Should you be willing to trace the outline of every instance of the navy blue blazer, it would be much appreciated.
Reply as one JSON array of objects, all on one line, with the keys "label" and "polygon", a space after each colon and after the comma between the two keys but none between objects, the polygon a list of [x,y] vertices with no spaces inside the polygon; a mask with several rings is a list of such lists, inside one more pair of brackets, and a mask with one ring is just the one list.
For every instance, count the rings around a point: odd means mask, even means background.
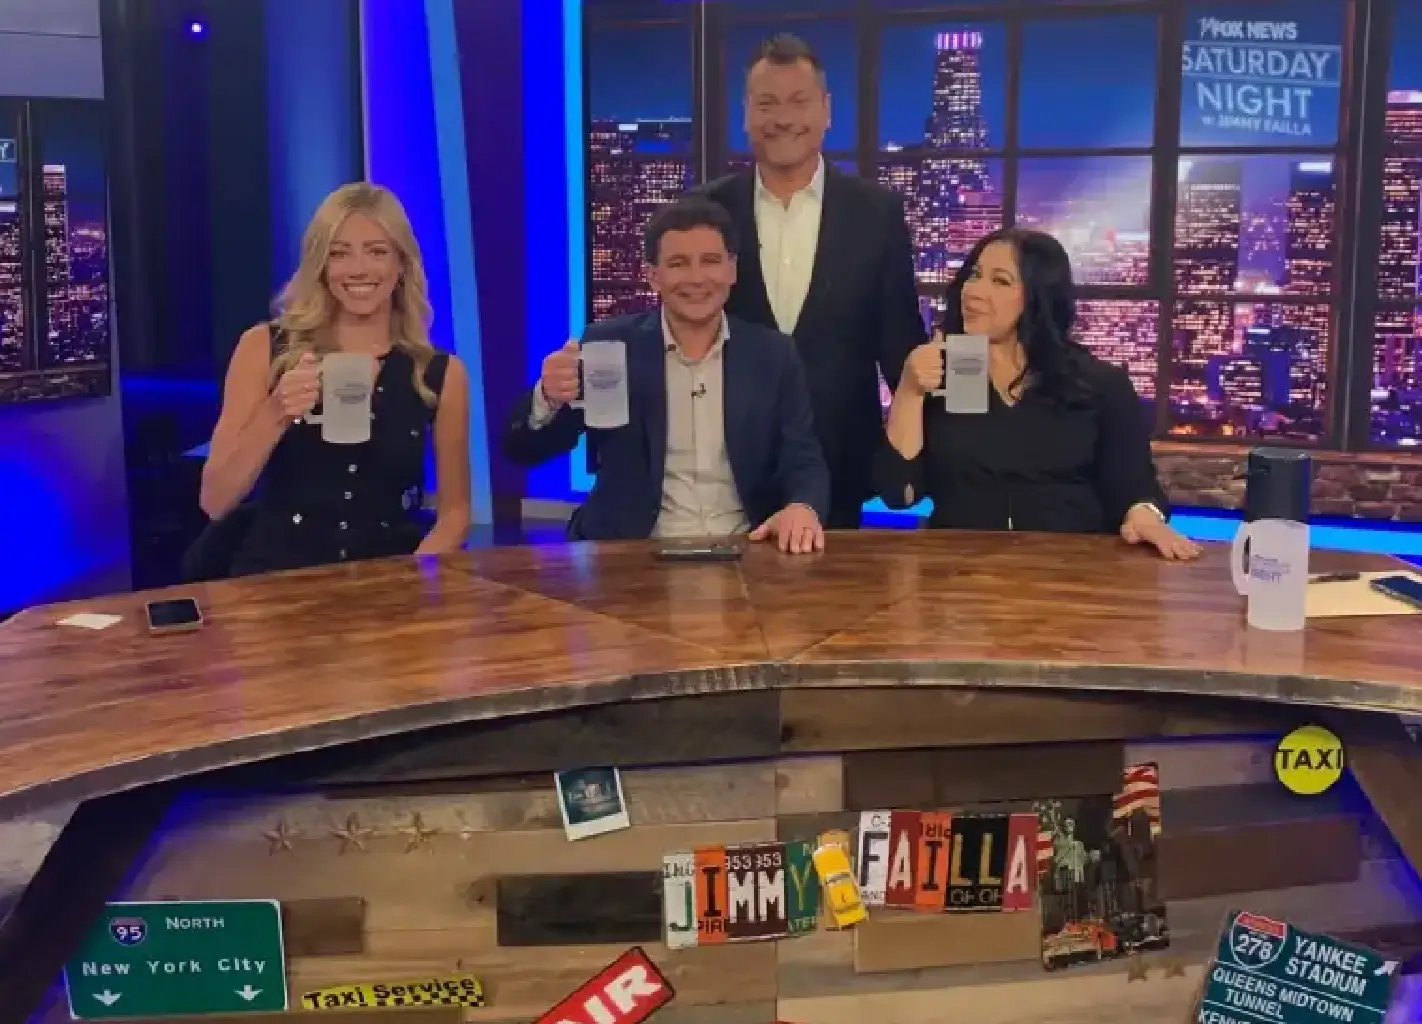
[{"label": "navy blue blazer", "polygon": [[[816,436],[803,371],[791,339],[774,330],[729,317],[729,331],[723,350],[725,444],[737,491],[752,529],[790,503],[808,504],[823,519],[828,512],[829,474]],[[597,474],[595,486],[568,526],[573,540],[642,539],[652,535],[661,509],[667,438],[666,354],[660,311],[611,319],[589,326],[581,341],[624,340],[627,346],[630,418],[626,426],[610,430],[589,430],[590,447],[596,450]],[[564,406],[543,428],[531,429],[532,389],[520,399],[505,430],[504,451],[514,462],[528,467],[572,451],[586,428],[582,411]]]}]

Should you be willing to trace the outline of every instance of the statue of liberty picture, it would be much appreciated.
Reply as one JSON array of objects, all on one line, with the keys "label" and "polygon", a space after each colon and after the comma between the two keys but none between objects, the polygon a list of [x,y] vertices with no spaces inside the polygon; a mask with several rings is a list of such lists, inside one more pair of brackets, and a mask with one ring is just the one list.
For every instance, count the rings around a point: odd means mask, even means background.
[{"label": "statue of liberty picture", "polygon": [[1103,962],[1132,952],[1169,947],[1169,936],[1164,905],[1158,896],[1156,842],[1160,827],[1159,774],[1156,764],[1127,767],[1117,794],[1039,801],[1033,805],[1039,819],[1038,866],[1043,933],[1042,962],[1049,971],[1078,964]]}]

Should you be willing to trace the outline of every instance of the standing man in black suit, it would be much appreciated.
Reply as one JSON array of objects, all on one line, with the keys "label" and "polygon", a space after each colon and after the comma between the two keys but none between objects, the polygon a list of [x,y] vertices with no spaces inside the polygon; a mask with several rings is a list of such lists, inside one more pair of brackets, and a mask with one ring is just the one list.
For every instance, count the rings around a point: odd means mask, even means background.
[{"label": "standing man in black suit", "polygon": [[746,75],[745,125],[756,160],[754,167],[704,186],[704,192],[729,210],[744,243],[739,275],[725,310],[733,316],[779,330],[793,337],[806,373],[816,429],[831,475],[831,502],[826,528],[858,528],[863,504],[871,495],[870,466],[883,429],[876,367],[894,389],[909,352],[928,339],[918,306],[912,249],[901,197],[891,189],[843,173],[826,163],[821,152],[830,117],[830,99],[822,66],[806,42],[783,33],[765,41]]}]

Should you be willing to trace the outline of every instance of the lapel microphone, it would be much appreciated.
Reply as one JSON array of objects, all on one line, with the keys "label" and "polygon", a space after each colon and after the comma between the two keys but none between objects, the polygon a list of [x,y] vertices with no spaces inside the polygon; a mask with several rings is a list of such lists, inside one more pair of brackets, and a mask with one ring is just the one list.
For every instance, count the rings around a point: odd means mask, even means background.
[{"label": "lapel microphone", "polygon": [[694,398],[704,397],[707,392],[706,384],[702,382],[692,391],[691,396]]}]

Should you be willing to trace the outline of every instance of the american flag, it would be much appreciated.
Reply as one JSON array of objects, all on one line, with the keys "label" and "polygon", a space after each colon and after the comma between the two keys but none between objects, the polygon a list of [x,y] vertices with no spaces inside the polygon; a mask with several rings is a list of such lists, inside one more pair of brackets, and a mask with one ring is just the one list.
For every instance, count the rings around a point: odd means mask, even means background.
[{"label": "american flag", "polygon": [[1039,874],[1047,874],[1050,870],[1053,857],[1053,838],[1050,831],[1039,828],[1037,839],[1037,865]]},{"label": "american flag", "polygon": [[1125,772],[1122,789],[1114,796],[1113,815],[1114,819],[1127,819],[1137,810],[1144,810],[1149,818],[1152,837],[1158,837],[1161,829],[1159,767],[1153,763],[1129,766]]}]

